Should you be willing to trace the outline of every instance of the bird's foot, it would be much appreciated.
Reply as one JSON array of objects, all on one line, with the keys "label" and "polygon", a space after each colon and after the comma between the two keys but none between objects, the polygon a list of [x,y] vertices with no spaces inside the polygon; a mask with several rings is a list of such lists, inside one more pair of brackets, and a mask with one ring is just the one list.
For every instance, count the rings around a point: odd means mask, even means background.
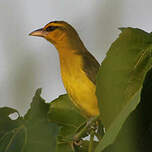
[{"label": "bird's foot", "polygon": [[95,116],[97,117],[93,117],[88,120],[83,128],[77,133],[76,134],[73,138],[74,141],[80,141],[82,137],[83,138],[85,136],[89,135],[89,134],[93,129],[94,131],[97,130],[98,126],[97,122],[99,118],[99,116]]}]

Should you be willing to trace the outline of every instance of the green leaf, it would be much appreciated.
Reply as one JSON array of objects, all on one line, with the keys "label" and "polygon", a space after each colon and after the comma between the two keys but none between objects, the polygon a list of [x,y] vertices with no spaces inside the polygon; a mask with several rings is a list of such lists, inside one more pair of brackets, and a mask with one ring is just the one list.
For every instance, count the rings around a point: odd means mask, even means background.
[{"label": "green leaf", "polygon": [[11,120],[11,117],[10,119],[9,115],[15,113],[19,113],[14,109],[6,107],[3,108],[0,108],[0,152],[10,152],[14,151],[18,152],[22,150],[25,144],[25,129],[21,122],[23,122],[21,117],[20,117],[16,120]]},{"label": "green leaf", "polygon": [[141,100],[137,107],[136,108],[129,116],[123,125],[116,139],[113,144],[107,147],[104,151],[105,152],[122,152],[120,151],[127,152],[143,152],[152,151],[151,141],[152,137],[152,131],[151,133],[152,127],[152,114],[151,105],[152,93],[151,95],[152,89],[152,68],[146,75],[146,77],[144,81],[143,88],[141,94]]},{"label": "green leaf", "polygon": [[26,143],[25,152],[34,152],[32,151],[40,152],[44,151],[45,152],[54,152],[56,147],[56,137],[58,133],[58,129],[57,125],[48,122],[47,113],[48,115],[49,108],[49,104],[46,104],[44,100],[40,97],[41,91],[41,89],[38,89],[33,99],[33,101],[31,104],[31,108],[25,116],[24,118],[25,122],[26,123],[24,123],[27,129],[28,133],[28,135]]},{"label": "green leaf", "polygon": [[11,120],[9,116],[11,114],[15,112],[19,113],[15,109],[7,108],[9,107],[1,108],[0,109],[0,116],[1,114],[0,121],[0,152],[13,152],[11,151],[20,152],[34,152],[32,151],[40,152],[44,151],[45,152],[55,152],[56,144],[56,137],[58,132],[58,128],[55,124],[48,122],[47,115],[49,108],[49,104],[46,104],[42,98],[40,97],[41,91],[41,89],[38,89],[33,99],[30,110],[27,113],[24,118],[20,117],[20,116],[15,120]]},{"label": "green leaf", "polygon": [[101,116],[102,121],[106,130],[106,132],[102,140],[97,147],[96,152],[102,151],[106,147],[113,142],[127,117],[137,106],[140,100],[140,96],[143,83],[145,76],[147,72],[152,66],[151,49],[152,51],[152,38],[151,34],[145,32],[139,29],[131,28],[121,28],[122,32],[119,37],[112,45],[110,49],[107,54],[107,56],[103,62],[99,71],[97,78],[97,94]]},{"label": "green leaf", "polygon": [[3,152],[10,152],[15,151],[20,152],[18,151],[23,151],[23,150],[25,143],[25,135],[26,131],[24,127],[25,126],[21,126],[21,127],[16,128],[13,130],[9,132],[2,137],[1,136],[0,143],[0,151]]},{"label": "green leaf", "polygon": [[19,115],[17,111],[14,109],[7,107],[2,107],[4,108],[0,108],[0,137],[2,137],[5,133],[10,131],[15,128],[22,123],[22,118],[12,121],[10,117],[8,116],[14,113],[17,113]]},{"label": "green leaf", "polygon": [[75,151],[75,149],[73,143],[73,138],[77,131],[83,126],[86,121],[86,119],[82,114],[73,104],[70,100],[68,96],[69,95],[62,95],[57,99],[50,103],[50,108],[48,116],[50,121],[53,122],[57,123],[61,128],[59,134],[57,138],[57,152],[71,152]]}]

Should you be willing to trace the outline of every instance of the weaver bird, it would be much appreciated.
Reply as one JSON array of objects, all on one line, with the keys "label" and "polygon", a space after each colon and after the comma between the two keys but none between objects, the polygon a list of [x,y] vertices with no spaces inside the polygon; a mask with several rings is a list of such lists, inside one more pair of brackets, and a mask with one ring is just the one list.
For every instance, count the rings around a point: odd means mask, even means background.
[{"label": "weaver bird", "polygon": [[72,101],[85,115],[89,117],[98,116],[99,114],[98,104],[96,94],[96,75],[99,69],[99,64],[92,54],[90,54],[84,45],[75,29],[70,25],[67,23],[63,21],[53,21],[44,26],[44,27],[34,31],[29,34],[29,35],[34,36],[43,37],[55,46],[58,52],[60,61],[61,75],[64,86],[68,94]]}]

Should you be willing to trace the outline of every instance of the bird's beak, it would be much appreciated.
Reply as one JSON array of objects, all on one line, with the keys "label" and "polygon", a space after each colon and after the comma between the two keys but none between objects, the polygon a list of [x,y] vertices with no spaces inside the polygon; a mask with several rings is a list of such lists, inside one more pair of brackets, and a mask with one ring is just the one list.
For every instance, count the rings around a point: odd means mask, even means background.
[{"label": "bird's beak", "polygon": [[43,28],[39,29],[38,29],[28,34],[31,36],[33,36],[44,37],[45,35],[45,31],[44,33]]}]

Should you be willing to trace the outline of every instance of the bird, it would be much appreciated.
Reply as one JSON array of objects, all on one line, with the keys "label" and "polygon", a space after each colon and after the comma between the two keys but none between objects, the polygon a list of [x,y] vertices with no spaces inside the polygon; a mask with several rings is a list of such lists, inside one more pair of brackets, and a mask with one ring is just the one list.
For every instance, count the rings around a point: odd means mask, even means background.
[{"label": "bird", "polygon": [[96,78],[100,65],[93,55],[89,52],[80,38],[80,37],[76,30],[68,23],[64,21],[52,21],[47,24],[43,27],[39,29],[35,30],[28,35],[33,36],[41,37],[49,41],[50,43],[54,45],[57,51],[59,56],[60,64],[61,77],[65,88],[69,97],[73,103],[85,116],[90,118],[91,117],[99,116],[99,111],[98,102],[96,94]]}]

